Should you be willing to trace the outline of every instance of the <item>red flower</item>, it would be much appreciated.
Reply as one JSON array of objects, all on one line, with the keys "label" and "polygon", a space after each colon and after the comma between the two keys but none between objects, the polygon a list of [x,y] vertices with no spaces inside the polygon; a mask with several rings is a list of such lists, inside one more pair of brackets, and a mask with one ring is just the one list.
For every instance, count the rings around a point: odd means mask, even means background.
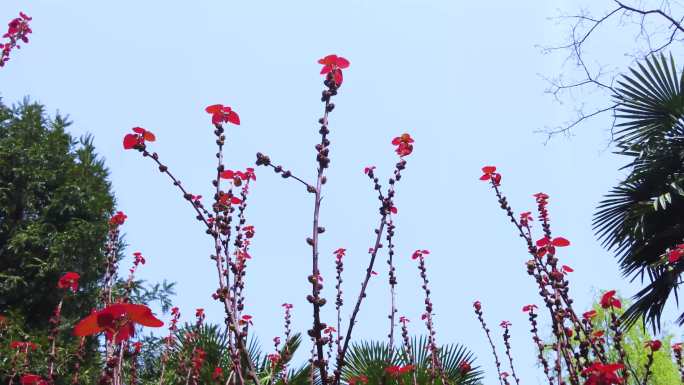
[{"label": "red flower", "polygon": [[532,195],[535,197],[538,204],[539,203],[543,202],[549,199],[549,195],[546,194],[542,192],[540,192]]},{"label": "red flower", "polygon": [[423,259],[424,255],[427,255],[431,253],[427,250],[417,250],[413,253],[411,258],[414,260],[419,259]]},{"label": "red flower", "polygon": [[115,227],[119,227],[117,226],[123,225],[127,217],[122,211],[118,211],[110,218],[109,222],[110,226]]},{"label": "red flower", "polygon": [[533,221],[533,217],[531,213],[532,212],[524,212],[520,214],[520,225],[524,227],[528,227],[529,226],[529,222]]},{"label": "red flower", "polygon": [[195,370],[198,371],[200,370],[204,362],[206,357],[206,353],[203,349],[197,348],[195,348],[194,356],[193,356],[192,360],[192,364]]},{"label": "red flower", "polygon": [[537,239],[536,245],[539,247],[545,247],[549,245],[551,245],[557,247],[565,247],[570,245],[570,242],[566,239],[562,237],[558,237],[551,239],[547,237],[545,237],[538,240]]},{"label": "red flower", "polygon": [[223,179],[232,179],[234,184],[237,186],[240,186],[242,181],[256,180],[255,172],[253,168],[247,168],[244,172],[240,171],[226,170],[220,173],[220,177]]},{"label": "red flower", "polygon": [[668,252],[668,262],[672,264],[673,264],[677,263],[682,256],[684,256],[684,244],[679,244],[673,249]]},{"label": "red flower", "polygon": [[342,69],[348,68],[350,64],[348,60],[342,57],[332,54],[318,60],[318,63],[324,65],[319,74],[325,74],[332,73],[334,81],[338,87],[341,86],[343,80]]},{"label": "red flower", "polygon": [[369,166],[364,168],[364,174],[368,174],[367,175],[373,171],[376,167],[374,166]]},{"label": "red flower", "polygon": [[348,384],[351,385],[357,385],[357,383],[368,384],[368,380],[367,376],[363,375],[358,375],[360,376],[353,376],[348,379]]},{"label": "red flower", "polygon": [[597,314],[596,310],[589,310],[591,311],[584,312],[582,315],[583,318],[587,320],[590,320],[597,316]]},{"label": "red flower", "polygon": [[623,379],[614,372],[624,369],[624,365],[618,363],[614,364],[603,364],[597,361],[580,373],[587,378],[585,385],[615,385],[623,383]]},{"label": "red flower", "polygon": [[135,252],[133,253],[134,257],[134,263],[136,266],[140,264],[143,264],[143,266],[146,262],[145,258],[144,258],[140,252]]},{"label": "red flower", "polygon": [[501,178],[501,174],[497,173],[496,171],[496,167],[494,166],[483,166],[482,169],[483,174],[480,178],[480,180],[485,181],[491,181],[495,186],[499,186],[500,184]]},{"label": "red flower", "polygon": [[19,17],[12,20],[8,23],[8,30],[1,38],[9,38],[9,40],[6,44],[0,43],[0,67],[3,67],[10,58],[11,51],[15,48],[21,48],[18,42],[21,41],[25,43],[29,42],[28,36],[32,31],[28,22],[33,19],[22,12],[20,12]]},{"label": "red flower", "polygon": [[683,346],[684,345],[680,342],[681,343],[676,343],[672,345],[672,347],[673,351],[681,353]]},{"label": "red flower", "polygon": [[212,380],[215,380],[222,376],[222,368],[216,366],[212,374]]},{"label": "red flower", "polygon": [[652,341],[647,341],[644,346],[650,348],[653,352],[660,350],[660,349],[662,346],[662,342],[659,340],[650,340]]},{"label": "red flower", "polygon": [[47,385],[48,383],[39,376],[34,374],[23,374],[20,381],[22,385]]},{"label": "red flower", "polygon": [[198,318],[203,318],[204,316],[204,309],[202,308],[198,308],[197,307],[195,316]]},{"label": "red flower", "polygon": [[618,299],[614,297],[616,293],[616,291],[615,290],[611,290],[607,292],[602,295],[600,302],[601,307],[605,309],[608,308],[614,307],[615,308],[621,308],[621,303]]},{"label": "red flower", "polygon": [[231,107],[225,106],[221,104],[214,104],[216,105],[211,105],[205,108],[205,112],[212,114],[212,123],[215,125],[219,125],[224,122],[228,122],[236,125],[240,125],[240,118],[236,112],[232,111]]},{"label": "red flower", "polygon": [[389,374],[394,377],[397,377],[403,374],[411,372],[414,368],[415,367],[414,365],[410,365],[398,366],[394,365],[396,366],[390,366],[385,369],[385,371]]},{"label": "red flower", "polygon": [[239,321],[237,322],[241,325],[253,325],[252,318],[254,318],[250,315],[243,315]]},{"label": "red flower", "polygon": [[544,237],[536,241],[536,244],[538,248],[537,255],[539,257],[546,255],[547,253],[551,254],[555,254],[555,247],[565,247],[570,245],[570,242],[566,239],[562,237],[557,237],[552,239],[548,237]]},{"label": "red flower", "polygon": [[413,150],[413,145],[414,141],[408,133],[405,133],[400,136],[396,137],[392,140],[392,144],[396,146],[395,152],[401,157],[403,157],[411,154]]},{"label": "red flower", "polygon": [[267,359],[274,365],[278,363],[280,361],[281,357],[279,353],[272,353],[267,355]]},{"label": "red flower", "polygon": [[75,293],[78,289],[78,284],[80,276],[77,272],[66,272],[59,280],[57,286],[59,289],[69,288]]},{"label": "red flower", "polygon": [[538,308],[537,305],[533,304],[528,304],[530,305],[525,305],[522,309],[522,311],[527,313],[528,312],[533,311],[533,310]]},{"label": "red flower", "polygon": [[248,225],[242,228],[245,234],[246,238],[250,239],[251,237],[252,239],[255,233],[255,229],[253,225]]},{"label": "red flower", "polygon": [[399,321],[401,323],[405,325],[405,324],[410,322],[410,321],[407,317],[403,316],[400,316]]},{"label": "red flower", "polygon": [[239,204],[243,201],[242,200],[236,197],[229,194],[222,193],[219,198],[219,202],[220,204],[228,206],[232,204]]},{"label": "red flower", "polygon": [[336,259],[338,262],[342,260],[342,259],[346,254],[346,249],[344,248],[339,248],[332,253],[336,255]]},{"label": "red flower", "polygon": [[134,134],[129,134],[125,135],[123,142],[124,149],[132,149],[144,146],[145,141],[154,142],[156,139],[155,135],[152,132],[148,131],[141,127],[135,127],[131,129],[136,133]]},{"label": "red flower", "polygon": [[137,304],[121,303],[117,303],[108,306],[101,310],[95,311],[77,323],[74,329],[74,335],[79,336],[86,336],[100,333],[104,331],[107,339],[111,340],[114,336],[116,344],[131,337],[135,334],[135,324],[151,327],[159,327],[163,326],[163,322],[155,317],[147,306]]},{"label": "red flower", "polygon": [[332,326],[329,326],[323,330],[323,333],[327,334],[331,334],[337,332],[336,328]]},{"label": "red flower", "polygon": [[480,311],[481,309],[481,303],[480,301],[476,301],[473,303],[473,307],[474,307],[476,311]]},{"label": "red flower", "polygon": [[574,272],[574,269],[566,265],[562,265],[561,269],[565,275],[566,274],[569,273]]},{"label": "red flower", "polygon": [[461,372],[465,374],[466,373],[470,372],[472,369],[471,365],[467,362],[466,361],[462,361],[459,365],[458,367]]},{"label": "red flower", "polygon": [[293,308],[293,305],[289,303],[283,303],[281,306],[288,310]]},{"label": "red flower", "polygon": [[22,349],[28,352],[28,350],[34,351],[38,349],[38,345],[34,343],[29,341],[25,342],[21,341],[12,341],[10,344],[10,348],[13,349]]},{"label": "red flower", "polygon": [[141,352],[143,344],[139,341],[133,343],[134,353],[136,353],[136,354]]},{"label": "red flower", "polygon": [[505,328],[507,328],[511,326],[512,325],[511,322],[510,322],[506,320],[502,321],[501,320],[500,327]]}]

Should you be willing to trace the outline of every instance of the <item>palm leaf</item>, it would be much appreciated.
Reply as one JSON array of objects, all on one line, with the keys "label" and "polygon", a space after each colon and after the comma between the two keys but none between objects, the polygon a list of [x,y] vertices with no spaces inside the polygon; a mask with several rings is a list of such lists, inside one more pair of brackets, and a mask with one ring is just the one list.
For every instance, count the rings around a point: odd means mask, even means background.
[{"label": "palm leaf", "polygon": [[[669,61],[662,53],[659,57],[651,57],[618,80],[614,95],[617,105],[615,112],[618,119],[616,137],[617,153],[630,159],[623,169],[630,171],[626,178],[612,189],[598,206],[593,223],[597,235],[604,247],[614,252],[619,262],[623,275],[649,283],[634,296],[634,303],[626,312],[624,318],[627,322],[634,322],[642,317],[655,329],[659,329],[662,310],[671,292],[677,295],[677,283],[680,271],[664,264],[664,255],[669,248],[681,243],[684,238],[684,147],[684,98],[682,71],[677,71],[671,55]],[[679,321],[684,321],[684,314]]]}]

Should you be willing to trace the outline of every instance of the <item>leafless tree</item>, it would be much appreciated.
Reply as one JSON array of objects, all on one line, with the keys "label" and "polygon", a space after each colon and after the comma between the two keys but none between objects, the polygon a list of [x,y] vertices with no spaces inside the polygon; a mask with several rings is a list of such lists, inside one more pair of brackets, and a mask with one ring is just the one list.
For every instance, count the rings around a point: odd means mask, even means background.
[{"label": "leafless tree", "polygon": [[[570,119],[556,126],[542,130],[549,139],[559,134],[570,134],[573,129],[590,119],[607,114],[612,116],[611,137],[615,128],[617,103],[611,101],[614,90],[613,86],[619,81],[619,73],[635,62],[653,54],[668,50],[674,53],[683,46],[679,43],[684,42],[684,2],[677,0],[640,1],[614,0],[596,3],[592,2],[592,9],[582,8],[576,13],[563,13],[553,18],[559,26],[568,28],[567,40],[559,44],[542,47],[542,52],[551,55],[562,55],[563,60],[560,74],[551,77],[542,76],[549,84],[545,91],[561,104],[569,100],[572,110]],[[621,57],[611,56],[605,52],[620,44],[628,44]],[[596,6],[604,8],[597,11]],[[588,96],[598,94],[602,97]],[[628,62],[622,63],[626,57]]]}]

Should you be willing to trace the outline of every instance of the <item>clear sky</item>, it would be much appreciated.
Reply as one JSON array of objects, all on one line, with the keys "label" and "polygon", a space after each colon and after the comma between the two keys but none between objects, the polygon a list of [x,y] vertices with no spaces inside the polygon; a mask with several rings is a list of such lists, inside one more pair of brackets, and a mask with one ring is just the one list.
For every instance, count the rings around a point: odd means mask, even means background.
[{"label": "clear sky", "polygon": [[[547,17],[580,8],[577,2],[508,1],[470,2],[417,0],[320,2],[248,1],[35,1],[3,0],[0,20],[9,20],[22,10],[34,17],[31,43],[17,52],[0,74],[0,92],[6,104],[27,96],[71,117],[73,135],[92,133],[99,153],[106,158],[119,208],[130,216],[124,228],[130,252],[141,251],[149,261],[138,276],[151,281],[177,281],[176,303],[189,321],[198,306],[206,309],[210,321],[221,322],[223,312],[209,296],[215,289],[215,275],[209,256],[212,244],[179,194],[149,161],[121,148],[121,138],[133,126],[144,126],[158,136],[152,147],[193,193],[209,196],[215,167],[213,129],[203,107],[216,103],[230,105],[241,115],[242,125],[228,129],[227,168],[252,167],[258,150],[307,179],[313,179],[322,79],[316,59],[334,52],[352,61],[331,116],[331,163],[321,219],[327,230],[321,244],[326,297],[333,303],[333,249],[347,247],[345,288],[348,310],[359,285],[378,220],[376,197],[362,167],[375,164],[385,180],[395,160],[390,139],[408,131],[417,141],[397,193],[398,312],[414,320],[410,331],[421,334],[422,293],[411,251],[419,248],[432,250],[427,262],[434,298],[438,343],[463,343],[473,350],[487,373],[486,384],[496,383],[491,354],[470,305],[481,299],[491,326],[506,318],[513,323],[513,344],[519,372],[525,383],[542,383],[522,305],[541,302],[523,265],[527,251],[498,207],[490,189],[478,180],[481,165],[496,165],[503,174],[503,188],[517,212],[534,209],[533,192],[548,192],[554,232],[571,240],[572,246],[561,251],[562,262],[574,267],[571,290],[580,311],[587,308],[598,290],[616,288],[628,296],[636,290],[622,279],[613,256],[601,248],[590,229],[596,202],[620,179],[619,167],[625,162],[609,152],[608,120],[599,118],[580,127],[572,138],[558,137],[548,143],[536,130],[555,126],[573,116],[543,91],[548,85],[540,76],[558,74],[564,57],[543,55],[537,46],[563,41],[568,30]],[[294,329],[304,331],[309,327],[311,308],[304,298],[309,290],[310,250],[305,241],[310,231],[312,197],[299,185],[259,167],[247,219],[256,229],[247,281],[247,312],[254,316],[256,336],[265,344],[281,332],[281,302],[294,303]],[[381,256],[354,334],[359,338],[384,338],[387,329],[388,295],[385,256]],[[620,63],[621,50],[606,46],[600,52]],[[607,29],[603,38],[615,45],[622,32]],[[326,306],[325,321],[333,321],[334,305]],[[582,97],[576,103],[595,100],[595,96]]]}]

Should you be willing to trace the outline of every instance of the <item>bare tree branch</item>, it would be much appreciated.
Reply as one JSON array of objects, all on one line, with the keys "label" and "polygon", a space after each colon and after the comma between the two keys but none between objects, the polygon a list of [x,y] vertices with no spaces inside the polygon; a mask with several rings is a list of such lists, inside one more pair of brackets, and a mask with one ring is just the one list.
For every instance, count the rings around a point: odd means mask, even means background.
[{"label": "bare tree branch", "polygon": [[[635,62],[662,51],[676,43],[684,41],[684,5],[672,0],[663,0],[657,8],[649,9],[627,4],[620,0],[613,0],[616,6],[595,17],[588,10],[581,10],[578,14],[562,15],[556,18],[562,21],[571,20],[568,42],[559,45],[541,48],[545,55],[560,52],[568,52],[563,66],[569,62],[576,68],[578,75],[568,80],[562,75],[551,77],[541,76],[550,85],[545,91],[561,104],[568,98],[577,103],[575,92],[600,91],[610,98],[614,93],[613,85],[619,74],[613,70],[608,71],[605,64],[594,63],[583,50],[591,40],[598,37],[602,26],[608,27],[613,20],[622,28],[629,28],[630,23],[636,26],[637,32],[630,34],[636,43],[633,52],[624,52]],[[573,129],[591,119],[608,112],[612,110],[613,120],[611,134],[615,126],[615,108],[619,106],[617,102],[607,106],[592,108],[590,113],[585,113],[583,103],[580,107],[575,109],[576,117],[560,126],[550,129],[539,130],[547,135],[547,141],[559,134],[567,134]],[[631,36],[628,32],[616,36]],[[674,15],[677,9],[681,15]]]}]

